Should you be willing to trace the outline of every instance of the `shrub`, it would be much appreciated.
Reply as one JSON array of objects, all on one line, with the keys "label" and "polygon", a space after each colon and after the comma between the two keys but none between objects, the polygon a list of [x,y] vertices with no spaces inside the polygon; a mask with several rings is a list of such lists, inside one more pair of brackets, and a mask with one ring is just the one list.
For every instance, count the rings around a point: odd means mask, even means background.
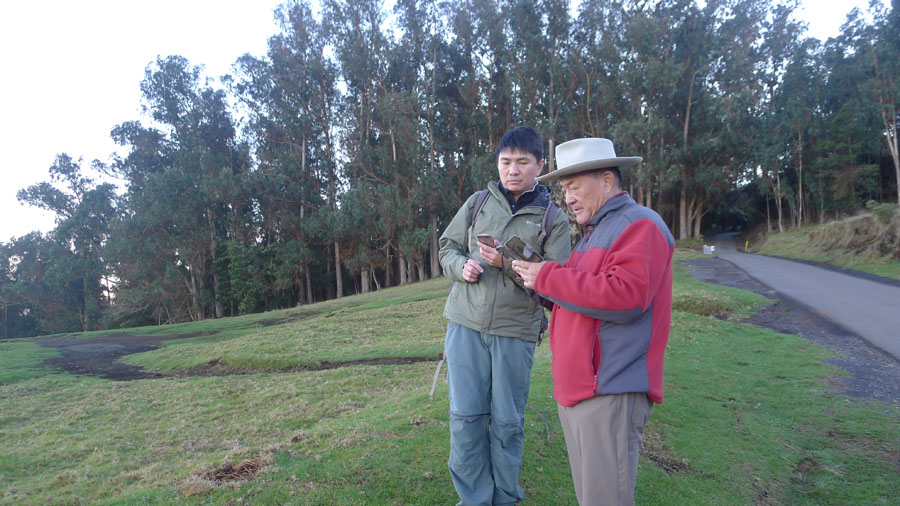
[{"label": "shrub", "polygon": [[880,223],[885,224],[889,224],[897,213],[897,210],[900,209],[900,204],[880,203],[880,204],[873,200],[869,200],[866,204],[866,208],[873,212]]}]

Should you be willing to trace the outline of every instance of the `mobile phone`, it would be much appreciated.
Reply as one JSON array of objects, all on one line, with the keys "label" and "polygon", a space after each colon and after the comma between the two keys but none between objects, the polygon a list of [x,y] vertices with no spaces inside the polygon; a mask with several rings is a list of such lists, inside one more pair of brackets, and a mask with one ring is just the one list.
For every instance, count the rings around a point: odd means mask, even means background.
[{"label": "mobile phone", "polygon": [[501,253],[510,260],[522,260],[530,262],[539,262],[543,261],[543,257],[530,245],[517,236],[513,234],[501,248]]},{"label": "mobile phone", "polygon": [[492,247],[494,247],[494,238],[489,234],[477,234],[477,238],[479,243]]}]

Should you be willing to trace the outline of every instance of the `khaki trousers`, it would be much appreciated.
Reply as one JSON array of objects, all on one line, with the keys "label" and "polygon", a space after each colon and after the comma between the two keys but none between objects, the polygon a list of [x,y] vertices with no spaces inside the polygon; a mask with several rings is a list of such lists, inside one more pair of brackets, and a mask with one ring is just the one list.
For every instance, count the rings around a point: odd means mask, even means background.
[{"label": "khaki trousers", "polygon": [[628,393],[601,396],[585,400],[572,407],[558,406],[558,411],[565,438],[576,495],[580,506],[602,505],[607,506],[633,505],[639,452],[644,430],[652,409],[652,402],[645,393]]}]

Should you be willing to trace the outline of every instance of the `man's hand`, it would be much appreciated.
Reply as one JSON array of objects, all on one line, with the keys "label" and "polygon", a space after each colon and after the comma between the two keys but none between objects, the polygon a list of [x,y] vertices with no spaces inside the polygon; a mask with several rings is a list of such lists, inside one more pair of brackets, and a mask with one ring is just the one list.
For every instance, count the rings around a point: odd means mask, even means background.
[{"label": "man's hand", "polygon": [[502,266],[502,254],[495,248],[501,244],[501,243],[494,238],[494,248],[483,243],[479,243],[480,250],[482,259],[490,265],[494,267],[501,268]]},{"label": "man's hand", "polygon": [[480,275],[483,271],[483,269],[479,261],[471,258],[466,261],[463,268],[462,275],[463,279],[467,281],[472,283],[477,282]]},{"label": "man's hand", "polygon": [[542,267],[546,262],[541,262],[537,263],[518,260],[514,260],[512,263],[513,268],[517,274],[523,281],[524,284],[527,288],[534,289],[537,277]]}]

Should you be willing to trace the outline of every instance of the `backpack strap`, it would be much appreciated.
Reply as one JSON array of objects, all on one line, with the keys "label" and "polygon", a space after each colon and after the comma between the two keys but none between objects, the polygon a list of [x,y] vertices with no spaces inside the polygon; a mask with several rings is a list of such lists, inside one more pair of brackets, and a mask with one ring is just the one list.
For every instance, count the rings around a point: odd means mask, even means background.
[{"label": "backpack strap", "polygon": [[472,212],[471,223],[470,227],[473,229],[478,217],[479,213],[490,194],[490,189],[485,189],[480,192],[477,200]]},{"label": "backpack strap", "polygon": [[467,246],[471,241],[471,235],[473,230],[479,214],[487,199],[490,195],[490,189],[483,189],[479,194],[472,212],[471,218],[471,222],[467,231]]},{"label": "backpack strap", "polygon": [[541,224],[541,230],[538,238],[540,251],[543,256],[544,250],[544,246],[552,231],[552,227],[556,216],[561,210],[555,203],[551,201],[545,210]]}]

